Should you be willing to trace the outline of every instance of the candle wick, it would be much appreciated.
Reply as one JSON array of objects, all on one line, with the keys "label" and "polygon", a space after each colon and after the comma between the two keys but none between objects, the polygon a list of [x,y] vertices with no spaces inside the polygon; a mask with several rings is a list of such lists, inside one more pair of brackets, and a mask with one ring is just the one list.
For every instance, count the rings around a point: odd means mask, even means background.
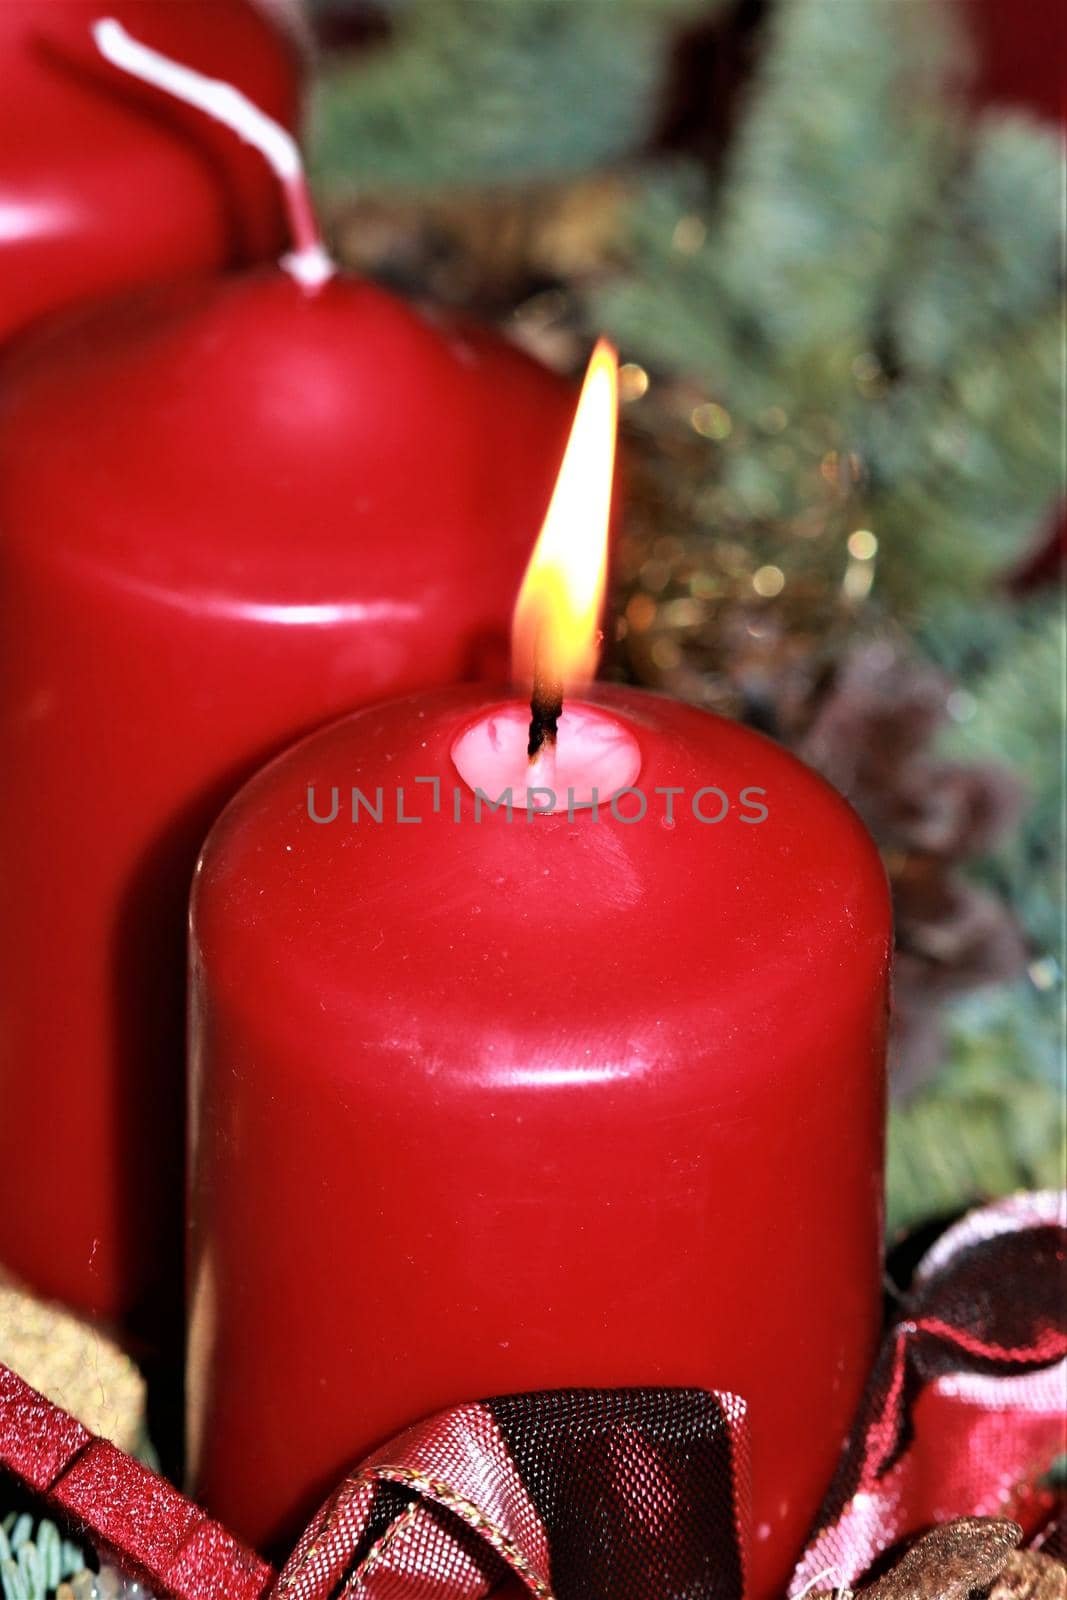
[{"label": "candle wick", "polygon": [[558,721],[563,709],[563,685],[559,679],[545,672],[539,659],[536,664],[533,689],[531,699],[531,718],[529,727],[528,756],[532,765],[547,750],[554,751],[558,733]]},{"label": "candle wick", "polygon": [[115,18],[101,18],[92,23],[92,37],[102,56],[114,66],[196,108],[228,128],[260,152],[281,184],[294,249],[281,259],[281,266],[306,289],[318,288],[337,270],[325,248],[314,212],[300,148],[288,130],[256,106],[241,90],[222,80],[211,78],[136,40]]}]

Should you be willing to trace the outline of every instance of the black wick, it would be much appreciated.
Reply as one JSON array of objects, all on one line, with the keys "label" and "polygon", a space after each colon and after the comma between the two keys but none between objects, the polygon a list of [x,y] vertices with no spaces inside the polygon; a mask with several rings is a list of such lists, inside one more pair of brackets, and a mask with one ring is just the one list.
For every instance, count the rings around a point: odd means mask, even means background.
[{"label": "black wick", "polygon": [[564,695],[562,680],[545,673],[542,664],[542,652],[538,651],[535,660],[534,680],[531,701],[531,718],[529,730],[528,755],[532,763],[545,746],[554,747],[558,731],[558,720],[562,712]]}]

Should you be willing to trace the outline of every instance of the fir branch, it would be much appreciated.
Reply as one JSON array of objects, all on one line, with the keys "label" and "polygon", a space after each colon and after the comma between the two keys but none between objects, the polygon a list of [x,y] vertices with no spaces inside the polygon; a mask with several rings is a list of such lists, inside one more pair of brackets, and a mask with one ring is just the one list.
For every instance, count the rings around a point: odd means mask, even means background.
[{"label": "fir branch", "polygon": [[29,1512],[10,1512],[0,1524],[0,1597],[4,1600],[51,1600],[61,1583],[83,1571],[86,1565],[84,1555],[77,1545],[63,1538],[55,1524],[47,1519],[35,1519]]},{"label": "fir branch", "polygon": [[1038,980],[1061,1001],[1067,954],[1063,885],[1067,869],[1067,786],[1062,763],[1063,731],[1067,721],[1067,626],[1061,601],[1010,607],[988,605],[961,618],[955,646],[981,633],[1000,634],[999,648],[981,671],[971,670],[967,676],[969,699],[946,744],[948,753],[969,761],[1006,760],[1022,779],[1030,797],[1022,825],[982,864],[981,877],[1013,905],[1032,942]]},{"label": "fir branch", "polygon": [[590,170],[638,149],[653,127],[673,28],[698,10],[706,17],[709,0],[424,0],[395,13],[392,41],[326,73],[316,92],[313,167],[320,182],[372,192],[391,186],[418,188],[511,182]]},{"label": "fir branch", "polygon": [[[624,349],[653,369],[687,373],[713,393],[735,420],[730,450],[708,449],[708,478],[722,486],[740,518],[789,522],[811,501],[831,417],[838,436],[832,447],[858,464],[845,514],[853,526],[873,527],[879,539],[878,593],[906,620],[929,594],[975,593],[1022,550],[1062,483],[1062,151],[1055,137],[1018,118],[986,117],[973,129],[955,114],[942,81],[954,43],[943,12],[883,0],[851,0],[846,30],[834,0],[793,0],[777,7],[747,115],[720,184],[695,165],[649,167],[636,190],[625,270],[594,297],[594,308]],[[679,225],[687,216],[701,222],[705,243],[693,253],[678,249]],[[769,409],[788,419],[788,430],[764,437],[759,420]],[[790,550],[775,561],[788,572]]]},{"label": "fir branch", "polygon": [[956,1214],[977,1203],[1022,1188],[1059,1187],[1067,1158],[1062,1085],[1062,1057],[1056,1043],[1059,1007],[1027,983],[980,993],[957,1006],[952,1026],[951,1062],[930,1088],[890,1112],[887,1217],[891,1234],[897,1235],[934,1218]]}]

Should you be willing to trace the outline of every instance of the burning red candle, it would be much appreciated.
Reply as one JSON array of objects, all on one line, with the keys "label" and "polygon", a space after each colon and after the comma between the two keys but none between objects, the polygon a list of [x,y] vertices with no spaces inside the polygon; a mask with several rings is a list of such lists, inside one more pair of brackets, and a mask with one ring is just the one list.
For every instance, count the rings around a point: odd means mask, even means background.
[{"label": "burning red candle", "polygon": [[[382,291],[334,272],[317,239],[292,141],[249,108],[248,134],[260,139],[287,183],[297,244],[285,267],[153,290],[19,342],[3,375],[0,429],[0,537],[4,623],[0,669],[0,869],[6,896],[0,948],[0,1260],[41,1291],[108,1318],[124,1319],[160,1285],[180,1291],[185,906],[195,855],[220,805],[264,758],[309,726],[385,695],[501,670],[508,610],[550,489],[574,402],[567,386],[487,333],[442,328]],[[112,26],[101,44],[140,71],[173,71]],[[178,92],[199,93],[178,68]]]},{"label": "burning red candle", "polygon": [[[891,918],[877,851],[846,803],[779,747],[731,723],[638,690],[605,687],[559,708],[560,690],[589,657],[590,577],[603,563],[579,555],[575,594],[563,572],[568,548],[603,527],[613,407],[610,359],[603,351],[592,369],[570,450],[518,611],[516,659],[534,679],[535,709],[467,687],[402,699],[343,720],[291,749],[249,783],[214,827],[195,879],[191,943],[193,1113],[190,1438],[194,1493],[230,1525],[263,1546],[288,1536],[347,1466],[409,1421],[456,1401],[547,1386],[672,1384],[730,1388],[748,1401],[754,1440],[754,1597],[765,1600],[784,1579],[829,1479],[863,1383],[879,1325],[884,1033]],[[568,637],[559,613],[587,632]]]},{"label": "burning red candle", "polygon": [[[119,289],[274,254],[284,240],[284,218],[277,187],[255,151],[105,68],[93,50],[90,27],[103,8],[99,0],[5,0],[0,7],[0,70],[4,83],[0,127],[4,158],[0,181],[0,338],[59,306]],[[184,0],[119,0],[114,9],[149,43],[240,87],[271,115],[291,127],[298,113],[298,76],[296,54],[247,0]]]}]

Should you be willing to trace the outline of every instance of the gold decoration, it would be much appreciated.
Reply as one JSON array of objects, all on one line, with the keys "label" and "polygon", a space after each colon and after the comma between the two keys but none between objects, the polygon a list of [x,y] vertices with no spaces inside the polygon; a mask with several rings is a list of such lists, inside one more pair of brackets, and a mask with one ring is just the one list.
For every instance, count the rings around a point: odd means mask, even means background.
[{"label": "gold decoration", "polygon": [[[556,302],[570,299],[579,285],[598,276],[620,245],[627,187],[617,174],[596,174],[573,181],[532,183],[517,193],[507,188],[492,191],[363,195],[340,200],[327,220],[336,253],[343,264],[437,303],[458,306],[488,319],[506,318],[508,332],[522,332],[527,307],[547,291]],[[575,338],[572,330],[562,364],[577,367],[588,352],[588,338]]]},{"label": "gold decoration", "polygon": [[75,1417],[88,1431],[102,1436],[130,1454],[144,1449],[146,1394],[144,1379],[131,1359],[108,1336],[67,1311],[43,1302],[7,1280],[0,1280],[0,1360],[46,1397]]}]

